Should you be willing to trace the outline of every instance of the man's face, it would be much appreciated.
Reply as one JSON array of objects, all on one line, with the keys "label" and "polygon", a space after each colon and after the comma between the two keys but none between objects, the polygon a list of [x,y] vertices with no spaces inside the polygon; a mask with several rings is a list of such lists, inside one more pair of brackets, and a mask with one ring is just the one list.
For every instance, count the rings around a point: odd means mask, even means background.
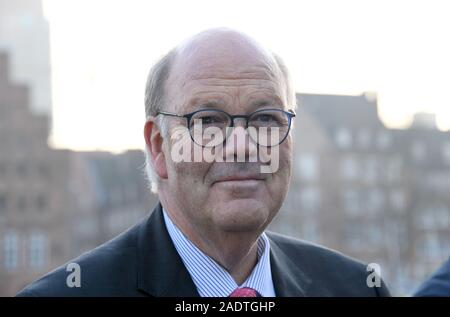
[{"label": "man's face", "polygon": [[[248,156],[259,156],[260,147],[250,147],[244,142],[237,142],[235,147],[226,142],[222,149],[224,160],[233,160],[233,162],[174,162],[171,152],[173,144],[169,137],[163,149],[165,157],[168,177],[161,189],[166,191],[169,199],[173,199],[184,214],[183,216],[194,228],[213,232],[217,230],[224,232],[262,232],[277,213],[287,193],[291,170],[292,152],[292,139],[290,135],[278,146],[279,156],[278,169],[273,173],[260,173],[260,163],[248,162]],[[207,106],[225,111],[232,115],[253,113],[256,109],[275,108],[286,110],[290,108],[286,103],[286,87],[271,58],[254,47],[235,47],[219,43],[209,43],[196,50],[185,49],[181,51],[174,64],[166,84],[166,106],[164,110],[181,114],[186,114]],[[169,135],[175,125],[186,124],[184,120],[171,117],[164,117],[169,127]],[[236,162],[237,153],[245,154],[247,162]],[[245,131],[241,128],[234,131],[236,135]],[[237,119],[234,125],[243,126]]]}]

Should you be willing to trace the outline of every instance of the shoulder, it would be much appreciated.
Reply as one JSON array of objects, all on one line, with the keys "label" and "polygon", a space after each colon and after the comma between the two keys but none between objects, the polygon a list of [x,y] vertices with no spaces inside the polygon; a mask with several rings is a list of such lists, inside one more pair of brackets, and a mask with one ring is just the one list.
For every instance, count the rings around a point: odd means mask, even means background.
[{"label": "shoulder", "polygon": [[365,270],[366,266],[361,262],[339,252],[317,244],[279,234],[278,233],[268,232],[267,234],[271,242],[271,247],[275,247],[289,255],[295,259],[296,258],[302,259],[302,261],[318,263],[318,262],[326,266],[348,266],[353,267],[358,270]]},{"label": "shoulder", "polygon": [[329,294],[333,296],[337,294],[341,296],[388,296],[389,292],[380,277],[381,287],[368,288],[367,284],[367,280],[373,271],[367,264],[339,252],[326,247],[302,240],[271,232],[266,233],[269,238],[274,256],[284,257],[284,261],[289,261],[290,265],[300,269],[306,275],[312,280],[313,288],[317,289],[317,294]]},{"label": "shoulder", "polygon": [[16,295],[21,297],[30,296],[58,297],[75,296],[114,296],[117,294],[123,294],[123,289],[136,289],[135,285],[129,284],[136,284],[137,260],[137,238],[140,224],[138,224],[128,230],[115,238],[92,250],[87,252],[76,258],[71,260],[27,286]]},{"label": "shoulder", "polygon": [[421,285],[419,287],[414,294],[414,296],[419,297],[446,296],[450,296],[450,257],[435,273]]}]

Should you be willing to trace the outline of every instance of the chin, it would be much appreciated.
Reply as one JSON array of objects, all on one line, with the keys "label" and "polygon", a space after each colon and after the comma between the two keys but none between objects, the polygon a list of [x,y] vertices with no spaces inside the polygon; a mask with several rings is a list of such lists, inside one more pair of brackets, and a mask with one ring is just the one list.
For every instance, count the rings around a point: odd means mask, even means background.
[{"label": "chin", "polygon": [[213,216],[215,224],[224,231],[233,232],[250,232],[263,231],[265,227],[271,221],[269,207],[260,201],[253,199],[237,199],[230,201],[221,203],[215,207]]}]

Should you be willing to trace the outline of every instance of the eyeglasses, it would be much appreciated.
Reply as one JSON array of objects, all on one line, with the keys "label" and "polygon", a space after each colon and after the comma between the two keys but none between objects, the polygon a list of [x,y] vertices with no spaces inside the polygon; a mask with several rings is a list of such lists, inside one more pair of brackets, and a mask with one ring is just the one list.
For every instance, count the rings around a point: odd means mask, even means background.
[{"label": "eyeglasses", "polygon": [[247,115],[231,115],[224,111],[217,109],[202,109],[183,115],[162,111],[157,112],[157,115],[164,115],[182,118],[186,119],[189,132],[192,140],[197,144],[203,147],[214,147],[225,143],[231,132],[234,125],[234,120],[240,118],[245,119],[245,127],[251,139],[258,145],[269,147],[279,145],[285,140],[289,133],[291,126],[292,120],[296,115],[293,110],[286,111],[279,109],[261,109]]}]

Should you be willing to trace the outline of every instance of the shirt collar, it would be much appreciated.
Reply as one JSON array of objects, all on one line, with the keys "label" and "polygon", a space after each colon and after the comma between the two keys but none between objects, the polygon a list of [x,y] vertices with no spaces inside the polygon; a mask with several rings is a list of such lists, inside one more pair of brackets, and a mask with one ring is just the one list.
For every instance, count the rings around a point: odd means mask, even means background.
[{"label": "shirt collar", "polygon": [[270,262],[270,244],[265,232],[259,237],[257,247],[258,261],[251,274],[242,285],[238,285],[227,271],[213,259],[204,253],[191,242],[172,221],[165,210],[163,209],[164,220],[170,236],[184,264],[191,276],[201,297],[226,297],[238,287],[249,287],[254,289],[260,293],[263,297],[274,297],[275,293],[272,278]]}]

